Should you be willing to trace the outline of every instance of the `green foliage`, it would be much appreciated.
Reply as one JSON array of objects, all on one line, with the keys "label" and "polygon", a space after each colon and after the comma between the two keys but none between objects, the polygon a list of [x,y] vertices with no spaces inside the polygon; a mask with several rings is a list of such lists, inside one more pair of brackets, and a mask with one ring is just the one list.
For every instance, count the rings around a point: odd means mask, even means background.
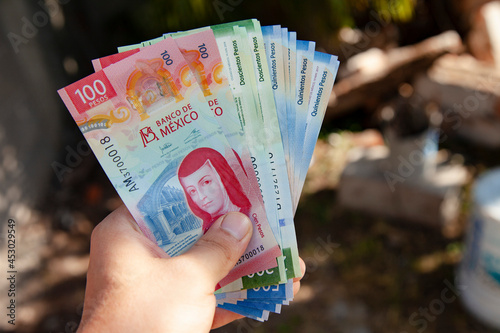
[{"label": "green foliage", "polygon": [[140,25],[148,32],[154,34],[172,32],[195,28],[201,25],[207,24],[210,15],[214,15],[213,2],[202,0],[179,0],[175,1],[153,0],[142,1],[138,8],[137,12],[134,16]]},{"label": "green foliage", "polygon": [[416,5],[416,0],[342,0],[328,0],[330,8],[331,20],[336,23],[337,28],[345,27],[346,26],[352,27],[356,26],[354,18],[368,12],[374,11],[381,17],[387,21],[400,22],[406,22],[412,19],[414,14],[414,10]]},{"label": "green foliage", "polygon": [[[413,16],[414,12],[414,8],[416,4],[416,0],[372,0],[373,4],[376,11],[380,13],[389,13],[389,17],[395,21],[405,22],[410,20]],[[366,0],[358,0],[361,2],[366,2]]]},{"label": "green foliage", "polygon": [[[335,28],[340,28],[344,26],[354,26],[354,20],[352,14],[351,3],[345,0],[329,0],[330,10],[334,24],[338,27]],[[358,0],[353,3],[362,2]]]},{"label": "green foliage", "polygon": [[405,22],[412,19],[417,0],[318,0],[314,1],[292,0],[271,1],[267,0],[161,0],[146,0],[139,5],[133,16],[136,21],[147,33],[154,34],[189,29],[211,24],[215,24],[237,20],[255,17],[261,20],[292,27],[294,26],[305,27],[316,35],[326,31],[336,31],[345,26],[356,27],[356,17],[366,17],[368,13],[375,12],[386,21]]}]

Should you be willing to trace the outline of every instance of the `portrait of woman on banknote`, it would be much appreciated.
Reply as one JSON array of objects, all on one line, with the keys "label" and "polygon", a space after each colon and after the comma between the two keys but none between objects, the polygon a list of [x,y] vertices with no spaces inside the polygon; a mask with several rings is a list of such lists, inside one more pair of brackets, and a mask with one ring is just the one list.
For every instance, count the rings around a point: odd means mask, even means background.
[{"label": "portrait of woman on banknote", "polygon": [[243,191],[242,187],[233,171],[226,160],[220,153],[213,149],[209,148],[199,148],[189,153],[182,161],[178,169],[178,173],[179,181],[184,191],[189,206],[192,212],[203,221],[202,229],[204,234],[217,219],[217,218],[229,212],[234,211],[241,212],[248,215],[251,207],[251,203]]}]

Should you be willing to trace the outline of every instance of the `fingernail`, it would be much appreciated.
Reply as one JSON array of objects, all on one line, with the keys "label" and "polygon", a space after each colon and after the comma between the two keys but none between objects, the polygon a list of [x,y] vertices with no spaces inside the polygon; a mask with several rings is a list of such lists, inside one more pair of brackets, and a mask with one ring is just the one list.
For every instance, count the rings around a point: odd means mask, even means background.
[{"label": "fingernail", "polygon": [[243,239],[247,235],[250,230],[251,226],[250,220],[245,216],[241,214],[237,213],[228,213],[224,218],[220,227],[230,234],[239,241]]}]

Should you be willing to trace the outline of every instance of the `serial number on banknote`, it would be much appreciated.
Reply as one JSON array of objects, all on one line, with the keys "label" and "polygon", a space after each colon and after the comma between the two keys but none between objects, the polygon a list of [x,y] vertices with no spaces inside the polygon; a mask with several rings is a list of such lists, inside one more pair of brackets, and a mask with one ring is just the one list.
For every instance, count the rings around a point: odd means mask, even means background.
[{"label": "serial number on banknote", "polygon": [[275,196],[277,206],[277,210],[281,210],[282,209],[280,193],[279,187],[279,183],[278,179],[277,170],[274,166],[275,162],[274,158],[274,154],[272,152],[268,152],[269,156],[274,186],[273,186],[276,197]]},{"label": "serial number on banknote", "polygon": [[99,141],[104,147],[105,153],[116,166],[120,173],[124,178],[123,183],[130,193],[139,190],[135,182],[132,177],[131,173],[129,172],[117,149],[113,148],[116,146],[111,142],[111,138],[109,136],[105,136]]},{"label": "serial number on banknote", "polygon": [[260,246],[248,252],[241,256],[236,265],[238,265],[251,258],[255,256],[259,253],[264,251],[264,249],[265,249],[263,245],[260,245]]},{"label": "serial number on banknote", "polygon": [[259,175],[258,166],[256,162],[256,157],[252,156],[251,155],[251,160],[256,176],[257,181],[261,194],[263,194],[263,191],[260,177]]}]

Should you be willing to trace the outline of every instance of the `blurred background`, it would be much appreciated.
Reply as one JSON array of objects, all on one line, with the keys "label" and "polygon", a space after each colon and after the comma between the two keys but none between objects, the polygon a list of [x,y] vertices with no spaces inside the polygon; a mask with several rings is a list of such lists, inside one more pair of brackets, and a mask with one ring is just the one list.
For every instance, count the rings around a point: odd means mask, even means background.
[{"label": "blurred background", "polygon": [[[249,18],[258,18],[262,25],[279,24],[297,33],[300,39],[316,41],[317,50],[339,55],[341,65],[295,220],[300,253],[309,268],[295,302],[263,324],[246,319],[220,329],[216,332],[496,332],[467,310],[459,296],[467,289],[467,281],[456,282],[458,266],[469,250],[465,240],[474,208],[486,204],[474,195],[473,186],[479,176],[500,164],[500,2],[480,0],[320,0],[316,1],[204,0],[85,1],[73,0],[0,0],[0,226],[1,264],[8,278],[7,244],[9,229],[16,228],[16,326],[9,325],[3,312],[8,304],[9,280],[0,278],[2,313],[0,331],[35,332],[75,332],[81,316],[91,230],[121,202],[55,91],[92,73],[91,59],[115,53],[117,47],[157,37],[164,33]],[[480,301],[477,311],[500,313],[499,306]],[[479,291],[500,290],[493,279],[492,285],[475,287]]]}]

